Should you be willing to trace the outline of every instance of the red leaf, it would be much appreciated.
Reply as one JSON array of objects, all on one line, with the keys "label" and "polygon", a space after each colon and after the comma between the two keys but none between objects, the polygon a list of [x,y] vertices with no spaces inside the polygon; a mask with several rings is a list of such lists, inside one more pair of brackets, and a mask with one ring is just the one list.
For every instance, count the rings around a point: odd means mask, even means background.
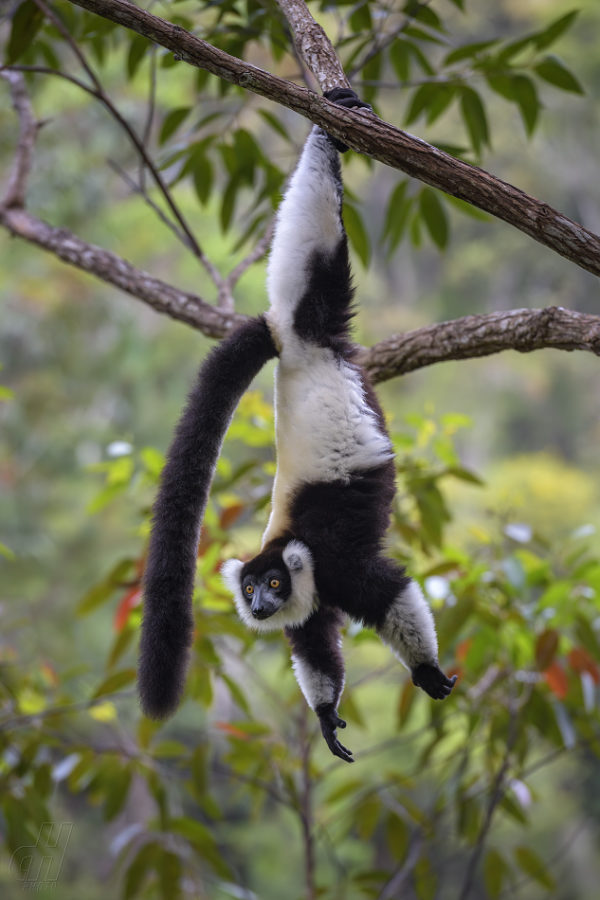
[{"label": "red leaf", "polygon": [[207,528],[203,526],[201,530],[199,543],[198,546],[197,557],[200,558],[206,553],[209,548],[214,542],[213,538],[211,537]]},{"label": "red leaf", "polygon": [[541,671],[547,670],[553,662],[558,648],[559,640],[559,635],[557,631],[553,629],[547,629],[537,638],[535,650],[535,658],[537,667]]},{"label": "red leaf", "polygon": [[543,673],[546,681],[551,690],[559,700],[563,700],[567,696],[568,690],[568,682],[567,677],[563,669],[558,662],[554,661]]},{"label": "red leaf", "polygon": [[140,586],[135,586],[124,595],[119,604],[116,611],[114,621],[114,629],[118,632],[122,631],[128,621],[131,610],[140,604],[142,592]]},{"label": "red leaf", "polygon": [[238,519],[246,507],[242,504],[238,503],[227,507],[223,510],[220,516],[220,527],[225,530],[231,527]]},{"label": "red leaf", "polygon": [[235,726],[225,722],[216,722],[215,724],[218,729],[233,737],[246,741],[250,740],[250,735]]},{"label": "red leaf", "polygon": [[464,662],[472,645],[474,639],[468,638],[458,644],[456,650],[456,657],[460,662]]},{"label": "red leaf", "polygon": [[600,669],[586,650],[582,647],[576,647],[571,650],[568,656],[569,663],[574,670],[580,673],[587,672],[592,678],[596,684],[600,683]]}]

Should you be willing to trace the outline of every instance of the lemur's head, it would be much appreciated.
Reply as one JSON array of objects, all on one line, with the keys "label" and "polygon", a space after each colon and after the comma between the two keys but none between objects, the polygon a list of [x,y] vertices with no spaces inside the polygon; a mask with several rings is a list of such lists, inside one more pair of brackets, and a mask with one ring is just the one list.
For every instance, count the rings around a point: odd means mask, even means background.
[{"label": "lemur's head", "polygon": [[246,563],[236,559],[227,560],[222,569],[222,576],[228,588],[232,591],[238,613],[243,622],[251,629],[263,632],[302,625],[315,608],[316,598],[312,560],[309,549],[300,542],[291,540],[282,548],[268,548]]}]

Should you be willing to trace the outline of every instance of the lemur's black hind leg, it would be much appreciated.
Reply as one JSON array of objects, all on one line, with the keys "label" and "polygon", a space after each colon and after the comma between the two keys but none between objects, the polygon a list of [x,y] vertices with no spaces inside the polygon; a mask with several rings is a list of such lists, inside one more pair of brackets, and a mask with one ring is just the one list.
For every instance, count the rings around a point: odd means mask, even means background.
[{"label": "lemur's black hind leg", "polygon": [[457,677],[448,678],[439,667],[437,638],[432,613],[418,584],[404,574],[404,569],[388,558],[374,557],[361,566],[360,577],[355,577],[351,583],[352,601],[346,608],[352,616],[375,628],[384,642],[388,644],[400,660],[409,668],[414,684],[420,687],[434,699],[443,699],[450,694]]},{"label": "lemur's black hind leg", "polygon": [[347,762],[353,762],[352,751],[341,744],[337,737],[337,728],[345,728],[347,723],[338,716],[337,708],[344,684],[344,662],[341,650],[340,628],[342,623],[342,614],[335,608],[323,606],[314,612],[302,626],[284,629],[292,647],[293,668],[299,685],[309,706],[313,709],[319,718],[322,734],[329,748],[333,754]]}]

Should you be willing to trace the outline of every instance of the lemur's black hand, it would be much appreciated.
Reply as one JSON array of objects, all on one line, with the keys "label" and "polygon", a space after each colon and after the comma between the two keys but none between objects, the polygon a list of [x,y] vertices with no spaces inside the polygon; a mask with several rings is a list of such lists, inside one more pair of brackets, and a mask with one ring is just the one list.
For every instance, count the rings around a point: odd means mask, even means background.
[{"label": "lemur's black hand", "polygon": [[[362,108],[372,110],[371,105],[361,100],[353,90],[349,88],[336,87],[331,90],[324,93],[325,98],[345,108]],[[334,146],[339,152],[344,153],[349,149],[344,143],[330,135],[329,137]]]},{"label": "lemur's black hand", "polygon": [[412,680],[415,685],[420,687],[434,699],[444,699],[450,694],[457,679],[455,674],[450,680],[437,666],[424,663],[415,667],[412,671]]},{"label": "lemur's black hand", "polygon": [[349,763],[354,762],[352,751],[342,745],[337,738],[336,728],[346,728],[346,722],[339,717],[335,708],[331,705],[319,707],[316,711],[318,715],[323,736],[332,754]]}]

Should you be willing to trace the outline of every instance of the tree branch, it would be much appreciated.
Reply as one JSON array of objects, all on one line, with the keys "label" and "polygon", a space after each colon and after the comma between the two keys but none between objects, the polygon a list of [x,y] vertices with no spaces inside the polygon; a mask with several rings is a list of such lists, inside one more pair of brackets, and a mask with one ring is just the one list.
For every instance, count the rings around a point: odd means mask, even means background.
[{"label": "tree branch", "polygon": [[550,307],[543,309],[524,309],[470,316],[425,327],[406,333],[395,335],[360,353],[358,360],[367,370],[371,379],[377,383],[441,361],[475,358],[493,354],[510,349],[525,352],[546,348],[587,351],[600,356],[600,316],[584,314],[559,307]]},{"label": "tree branch", "polygon": [[276,0],[291,28],[293,33],[294,42],[299,54],[317,80],[323,92],[330,90],[337,86],[349,87],[349,82],[333,47],[323,28],[316,22],[308,9],[304,0]]},{"label": "tree branch", "polygon": [[24,206],[27,182],[31,168],[34,148],[39,125],[35,118],[29,99],[22,76],[14,72],[6,71],[0,71],[1,76],[9,83],[12,103],[19,120],[19,136],[12,169],[1,205],[7,209],[20,207]]},{"label": "tree branch", "polygon": [[222,338],[247,318],[210,305],[194,294],[180,290],[135,267],[124,259],[109,251],[84,241],[66,229],[53,227],[22,209],[0,207],[0,224],[7,228],[12,234],[30,242],[85,272],[93,275],[138,298],[159,312],[191,325],[209,337]]},{"label": "tree branch", "polygon": [[[2,74],[10,85],[13,104],[19,116],[19,138],[13,166],[0,208],[0,224],[13,234],[50,252],[62,260],[127,292],[153,307],[157,311],[184,322],[214,338],[222,338],[246,318],[227,309],[212,306],[196,295],[180,290],[154,277],[111,252],[85,242],[68,230],[55,228],[23,209],[26,185],[38,126],[21,75],[6,69]],[[431,364],[447,360],[479,357],[510,349],[525,352],[550,347],[566,350],[584,350],[600,356],[600,317],[552,307],[545,310],[520,310],[467,317],[394,336],[369,349],[361,349],[359,356],[374,382],[381,382]],[[303,89],[263,73],[264,77],[283,85],[283,91],[299,92],[306,104],[302,114],[324,119],[330,115],[328,102]],[[229,291],[246,268],[247,260],[230,273],[225,283]],[[125,7],[123,0],[80,0],[91,5],[101,3]],[[253,260],[266,251],[268,234],[248,259]],[[178,34],[188,34],[167,23],[161,24]],[[131,6],[131,15],[149,15]],[[345,115],[338,107],[333,106],[333,116]],[[219,56],[220,51],[208,48]]]},{"label": "tree branch", "polygon": [[454,158],[420,139],[391,125],[364,111],[346,110],[303,88],[217,49],[184,29],[138,8],[126,0],[69,0],[74,4],[131,29],[170,50],[180,59],[294,110],[322,127],[356,151],[370,156],[419,180],[467,202],[512,225],[557,253],[596,275],[600,275],[600,237],[543,203],[481,169]]}]

